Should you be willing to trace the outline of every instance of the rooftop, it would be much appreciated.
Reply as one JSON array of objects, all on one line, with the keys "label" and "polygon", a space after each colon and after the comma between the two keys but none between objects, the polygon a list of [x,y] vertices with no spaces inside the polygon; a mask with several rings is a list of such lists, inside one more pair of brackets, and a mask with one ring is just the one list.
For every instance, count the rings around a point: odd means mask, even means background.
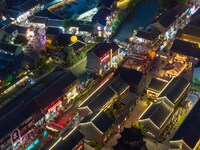
[{"label": "rooftop", "polygon": [[10,17],[16,19],[21,15],[21,12],[19,11],[8,9],[2,9],[2,14],[7,17]]},{"label": "rooftop", "polygon": [[1,49],[6,52],[15,53],[15,52],[18,47],[18,46],[11,44],[0,42],[0,49]]},{"label": "rooftop", "polygon": [[36,112],[40,110],[39,106],[33,101],[28,103],[27,103],[24,105],[22,105],[16,109],[15,109],[8,113],[5,117],[1,117],[0,120],[1,124],[0,125],[0,139],[12,132],[15,129],[23,122],[31,116]]},{"label": "rooftop", "polygon": [[107,8],[111,8],[112,4],[116,1],[114,0],[102,0],[99,4],[98,6],[105,6]]},{"label": "rooftop", "polygon": [[161,33],[157,28],[153,26],[150,26],[144,30],[140,30],[138,31],[136,36],[140,38],[146,39],[149,40],[155,40]]},{"label": "rooftop", "polygon": [[98,96],[93,99],[87,106],[94,112],[95,111],[100,111],[105,105],[107,103],[114,97],[116,96],[115,90],[114,92],[110,87],[106,87],[102,92],[98,94]]},{"label": "rooftop", "polygon": [[84,136],[78,129],[79,128],[75,128],[75,129],[71,131],[66,135],[64,136],[63,134],[63,140],[61,140],[58,144],[57,143],[55,147],[53,147],[53,150],[64,150],[62,149],[67,147],[68,150],[70,150],[74,149],[77,145],[78,144],[83,140]]},{"label": "rooftop", "polygon": [[130,86],[119,76],[114,78],[113,77],[113,81],[110,85],[110,87],[120,95],[124,93]]},{"label": "rooftop", "polygon": [[115,72],[114,77],[120,76],[125,82],[131,86],[136,86],[134,85],[138,86],[143,77],[143,76],[142,72],[141,72],[131,69],[123,67],[118,67],[116,71]]},{"label": "rooftop", "polygon": [[170,26],[176,19],[177,12],[173,9],[171,9],[161,15],[158,19],[158,21],[162,26],[166,28]]},{"label": "rooftop", "polygon": [[177,39],[176,39],[173,44],[170,50],[172,52],[178,53],[181,54],[188,56],[190,56],[200,58],[200,46],[199,48],[198,44],[193,43]]},{"label": "rooftop", "polygon": [[113,42],[109,44],[110,43],[103,42],[105,43],[100,43],[98,44],[89,51],[88,53],[93,52],[96,56],[100,58],[106,54],[112,49],[113,54],[118,48],[117,44]]},{"label": "rooftop", "polygon": [[62,33],[62,29],[54,27],[48,27],[46,31],[46,34],[53,35],[57,35]]},{"label": "rooftop", "polygon": [[156,77],[152,78],[152,79],[148,87],[149,90],[152,90],[158,92],[162,91],[169,81],[158,78],[154,78]]},{"label": "rooftop", "polygon": [[171,81],[165,89],[160,93],[159,97],[163,97],[165,96],[174,104],[176,104],[178,99],[182,94],[188,87],[190,84],[190,82],[186,80],[183,76],[178,76],[180,77],[177,77],[172,80]]},{"label": "rooftop", "polygon": [[199,126],[200,118],[200,101],[199,99],[187,117],[179,128],[175,134],[172,138],[171,140],[174,141],[179,140],[183,140],[192,150],[200,139],[200,130]]},{"label": "rooftop", "polygon": [[19,6],[19,10],[25,12],[29,11],[31,9],[39,4],[39,1],[33,0],[29,0],[27,1],[21,5]]},{"label": "rooftop", "polygon": [[107,131],[111,126],[114,122],[114,120],[113,120],[103,111],[102,111],[98,113],[96,112],[93,114],[87,116],[82,120],[80,124],[82,123],[86,123],[89,122],[94,123],[92,124],[98,128],[96,129],[98,129],[103,133]]},{"label": "rooftop", "polygon": [[102,8],[93,16],[92,21],[94,23],[98,22],[100,24],[104,26],[105,26],[107,21],[106,18],[110,15],[111,11],[107,8],[106,7]]},{"label": "rooftop", "polygon": [[[3,118],[7,118],[7,115],[9,115],[9,113],[15,110],[21,109],[21,108],[28,103],[32,103],[33,102],[37,104],[37,106],[39,106],[44,109],[48,106],[55,102],[61,95],[64,89],[68,88],[70,84],[77,80],[77,78],[69,71],[64,71],[57,68],[57,69],[52,72],[44,78],[42,79],[35,85],[30,89],[24,93],[17,97],[10,103],[2,109],[0,111],[0,119]],[[14,122],[12,122],[12,125],[16,128],[18,124],[17,124]],[[19,122],[22,123],[23,121]],[[3,121],[0,122],[3,123]],[[13,131],[8,131],[11,132]]]},{"label": "rooftop", "polygon": [[52,27],[64,27],[64,21],[63,20],[55,19],[48,19],[47,24],[45,25]]},{"label": "rooftop", "polygon": [[33,15],[36,15],[34,16],[48,17],[50,19],[62,19],[60,17],[52,13],[47,9],[44,9],[40,11]]},{"label": "rooftop", "polygon": [[47,20],[47,18],[46,17],[36,16],[31,16],[27,19],[29,19],[29,22],[34,23],[46,24]]},{"label": "rooftop", "polygon": [[145,112],[140,119],[141,120],[149,119],[159,128],[161,128],[163,125],[167,120],[173,111],[173,107],[172,109],[163,99],[163,101],[159,101],[152,104],[151,104]]},{"label": "rooftop", "polygon": [[12,24],[8,25],[8,26],[4,28],[4,31],[9,34],[11,34],[17,30],[16,26],[13,24]]},{"label": "rooftop", "polygon": [[68,46],[73,48],[75,52],[82,48],[87,44],[83,42],[82,42],[78,40],[75,42]]}]

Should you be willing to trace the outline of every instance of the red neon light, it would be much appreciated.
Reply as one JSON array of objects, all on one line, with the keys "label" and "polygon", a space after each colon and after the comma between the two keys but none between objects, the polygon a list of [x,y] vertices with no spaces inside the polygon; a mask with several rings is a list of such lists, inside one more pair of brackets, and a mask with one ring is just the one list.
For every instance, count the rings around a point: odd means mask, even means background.
[{"label": "red neon light", "polygon": [[56,107],[62,103],[62,101],[60,99],[59,101],[52,105],[48,110],[48,112],[50,112]]},{"label": "red neon light", "polygon": [[108,58],[109,58],[109,54],[107,54],[102,58],[100,58],[101,63],[102,62]]}]

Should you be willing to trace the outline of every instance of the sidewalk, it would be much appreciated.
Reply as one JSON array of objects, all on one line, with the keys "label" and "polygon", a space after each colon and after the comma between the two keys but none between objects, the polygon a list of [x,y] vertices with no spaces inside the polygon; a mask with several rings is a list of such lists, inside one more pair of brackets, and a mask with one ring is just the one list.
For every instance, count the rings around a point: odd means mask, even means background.
[{"label": "sidewalk", "polygon": [[[129,128],[133,125],[137,124],[138,119],[146,109],[148,106],[145,101],[139,101],[137,105],[135,107],[131,113],[130,111],[128,118],[123,122],[122,122],[120,131],[123,132],[124,128]],[[117,143],[117,138],[118,140],[121,136],[120,133],[114,133],[116,134],[112,135],[104,146],[102,150],[113,150],[112,146],[115,146]]]}]

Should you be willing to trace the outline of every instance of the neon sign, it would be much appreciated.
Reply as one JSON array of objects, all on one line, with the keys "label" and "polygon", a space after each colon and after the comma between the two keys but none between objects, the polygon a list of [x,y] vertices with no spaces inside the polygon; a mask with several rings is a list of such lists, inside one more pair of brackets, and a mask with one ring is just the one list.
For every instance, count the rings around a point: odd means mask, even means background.
[{"label": "neon sign", "polygon": [[100,58],[101,63],[102,62],[108,58],[109,58],[109,54],[106,54],[104,57]]},{"label": "neon sign", "polygon": [[59,101],[52,105],[48,110],[48,112],[51,112],[55,107],[59,106],[62,102],[60,99]]}]

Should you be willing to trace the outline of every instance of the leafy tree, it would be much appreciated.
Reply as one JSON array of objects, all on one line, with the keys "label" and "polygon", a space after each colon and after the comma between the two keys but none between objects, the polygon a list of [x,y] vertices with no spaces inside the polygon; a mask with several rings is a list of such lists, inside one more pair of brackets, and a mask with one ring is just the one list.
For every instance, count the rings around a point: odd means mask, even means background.
[{"label": "leafy tree", "polygon": [[73,21],[72,20],[64,19],[64,27],[67,29],[69,29],[73,23]]},{"label": "leafy tree", "polygon": [[47,59],[43,56],[38,56],[40,57],[35,58],[34,65],[35,71],[34,72],[36,76],[40,76],[46,73],[52,69],[52,65],[49,63],[47,63]]},{"label": "leafy tree", "polygon": [[68,48],[67,51],[66,62],[68,66],[72,66],[74,64],[75,60],[75,53],[73,48]]},{"label": "leafy tree", "polygon": [[7,82],[7,86],[11,85],[13,80],[13,79],[12,75],[8,75],[6,80]]},{"label": "leafy tree", "polygon": [[196,76],[194,79],[194,83],[200,85],[200,78],[199,80]]},{"label": "leafy tree", "polygon": [[28,40],[24,37],[26,36],[20,35],[19,35],[15,38],[14,42],[15,44],[19,44],[25,46],[28,44]]}]

